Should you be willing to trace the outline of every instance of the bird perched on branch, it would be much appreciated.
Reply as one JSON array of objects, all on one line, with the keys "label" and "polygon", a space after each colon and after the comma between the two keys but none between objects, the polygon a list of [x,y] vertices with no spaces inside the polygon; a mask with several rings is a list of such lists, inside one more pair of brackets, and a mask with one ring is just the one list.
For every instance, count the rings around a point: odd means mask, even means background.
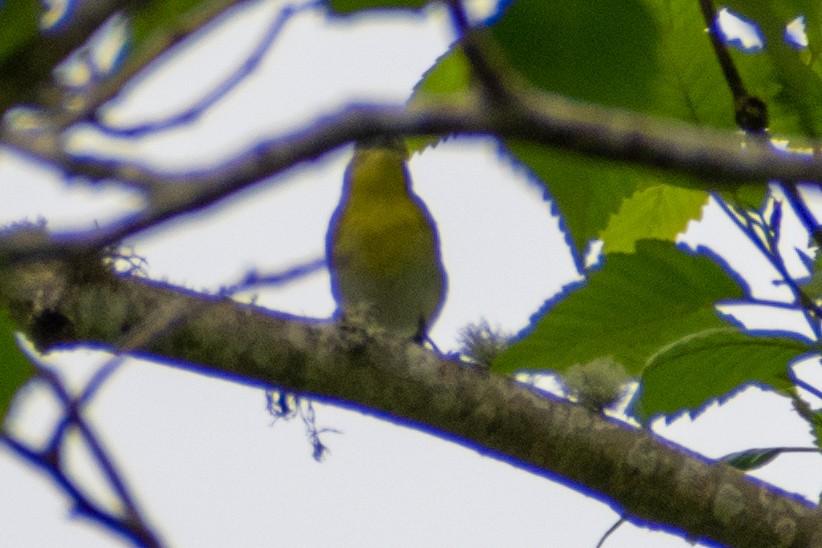
[{"label": "bird perched on branch", "polygon": [[433,219],[422,201],[413,191],[406,163],[408,152],[403,141],[395,137],[379,137],[357,143],[354,155],[345,172],[342,196],[330,222],[326,245],[333,294],[338,306],[337,317],[345,320],[381,328],[400,336],[422,342],[441,309],[446,291],[446,274],[441,260],[438,235]]}]

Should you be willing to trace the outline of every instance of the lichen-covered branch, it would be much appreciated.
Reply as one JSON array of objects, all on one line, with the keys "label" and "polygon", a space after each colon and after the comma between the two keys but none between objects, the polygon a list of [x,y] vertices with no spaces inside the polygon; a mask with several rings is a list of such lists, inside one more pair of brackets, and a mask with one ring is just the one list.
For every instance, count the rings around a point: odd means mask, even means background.
[{"label": "lichen-covered branch", "polygon": [[145,280],[115,278],[94,264],[34,263],[0,272],[1,299],[42,349],[86,341],[116,346],[155,309],[169,307],[183,312],[176,323],[136,352],[176,367],[186,367],[208,375],[302,392],[344,406],[350,406],[462,443],[506,461],[561,480],[604,501],[632,519],[728,545],[755,547],[822,545],[822,516],[812,504],[748,477],[727,466],[711,462],[643,431],[611,421],[582,407],[559,401],[506,378],[439,357],[416,345],[348,327],[282,315],[220,297],[204,295]]}]

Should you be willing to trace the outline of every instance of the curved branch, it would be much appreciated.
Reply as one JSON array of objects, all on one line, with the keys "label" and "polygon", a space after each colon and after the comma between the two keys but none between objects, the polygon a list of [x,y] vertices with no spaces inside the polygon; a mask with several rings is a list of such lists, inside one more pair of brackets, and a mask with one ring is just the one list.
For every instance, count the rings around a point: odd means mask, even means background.
[{"label": "curved branch", "polygon": [[116,180],[144,189],[149,197],[149,207],[108,230],[72,235],[37,245],[0,242],[0,246],[13,258],[85,252],[109,245],[175,217],[200,210],[262,180],[356,140],[377,135],[422,135],[455,133],[485,135],[531,142],[602,158],[676,171],[704,179],[706,189],[725,188],[768,179],[822,181],[822,158],[784,152],[759,139],[747,139],[735,132],[721,131],[573,101],[557,95],[542,93],[520,98],[515,109],[492,109],[466,101],[439,102],[436,106],[397,107],[353,104],[289,136],[266,140],[216,169],[178,174],[160,173],[137,165],[93,157],[73,157],[61,150],[57,140],[6,130],[0,137],[0,141],[21,153],[94,180]]},{"label": "curved branch", "polygon": [[[719,463],[714,463],[651,434],[608,419],[576,405],[557,400],[501,376],[441,358],[416,345],[377,334],[283,315],[277,317],[262,309],[138,279],[106,280],[104,290],[89,284],[73,286],[65,264],[36,265],[40,276],[28,276],[25,267],[6,272],[1,287],[19,315],[27,302],[27,319],[19,319],[42,347],[88,340],[106,344],[116,343],[99,334],[110,331],[114,340],[160,304],[190,310],[183,321],[140,348],[141,354],[205,374],[246,383],[282,387],[423,430],[532,471],[568,483],[605,502],[634,521],[674,529],[681,534],[729,545],[755,547],[819,545],[822,535],[822,516],[813,505]],[[85,306],[90,290],[96,298],[117,301],[121,317],[96,315]],[[50,324],[59,316],[61,331],[41,329],[39,315],[47,310]],[[48,295],[36,310],[31,308],[31,294]],[[43,269],[50,269],[51,277],[41,275]],[[105,321],[105,330],[93,320]]]}]

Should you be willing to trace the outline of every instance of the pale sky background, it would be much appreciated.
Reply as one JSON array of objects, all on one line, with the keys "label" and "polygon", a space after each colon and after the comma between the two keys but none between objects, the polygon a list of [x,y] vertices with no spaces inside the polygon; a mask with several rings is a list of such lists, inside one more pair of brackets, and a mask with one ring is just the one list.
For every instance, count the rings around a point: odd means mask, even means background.
[{"label": "pale sky background", "polygon": [[[129,359],[103,387],[90,408],[90,417],[159,535],[170,546],[523,546],[592,547],[619,517],[606,505],[553,481],[424,433],[333,406],[316,404],[317,426],[341,431],[321,436],[331,452],[321,464],[314,461],[301,421],[271,423],[262,389],[207,378],[164,365]],[[159,169],[180,170],[208,167],[237,154],[261,138],[286,134],[354,100],[400,104],[453,37],[443,10],[428,10],[423,14],[329,20],[320,12],[304,12],[290,21],[256,71],[194,125],[119,143],[86,130],[76,132],[72,147],[140,160]],[[542,190],[496,152],[496,145],[489,139],[455,139],[411,159],[415,190],[424,198],[438,223],[449,280],[449,299],[431,335],[443,349],[454,349],[459,329],[482,318],[513,333],[523,328],[545,300],[578,276]],[[148,275],[208,292],[238,282],[250,268],[267,274],[322,256],[328,220],[338,198],[349,147],[261,184],[201,214],[176,221],[128,242],[148,263]],[[241,10],[141,78],[109,112],[111,122],[124,125],[162,119],[211,90],[247,57],[283,4],[262,1]],[[118,546],[126,543],[96,525],[72,517],[67,499],[51,483],[0,447],[0,520],[3,543],[10,546]],[[81,229],[109,221],[139,205],[128,192],[63,183],[58,174],[0,151],[0,222],[45,217],[53,230]],[[796,419],[786,399],[752,389],[693,421],[681,419],[656,431],[711,458],[753,446],[811,445],[806,426]],[[257,302],[273,309],[324,318],[334,310],[326,271],[284,288],[257,292]],[[815,500],[822,489],[820,458],[803,454],[784,456],[755,475]],[[18,402],[10,428],[34,444],[55,422],[56,404],[42,391],[32,387]],[[709,239],[716,250],[735,250],[730,263],[750,267],[758,258],[740,251],[740,238],[719,229],[724,221],[716,208],[708,208],[705,222],[690,227],[688,242]],[[691,546],[680,538],[624,524],[606,543],[607,548]],[[88,350],[48,357],[76,388],[110,355]],[[103,500],[112,500],[75,443],[69,463],[90,491]],[[762,266],[756,295],[779,295]]]}]

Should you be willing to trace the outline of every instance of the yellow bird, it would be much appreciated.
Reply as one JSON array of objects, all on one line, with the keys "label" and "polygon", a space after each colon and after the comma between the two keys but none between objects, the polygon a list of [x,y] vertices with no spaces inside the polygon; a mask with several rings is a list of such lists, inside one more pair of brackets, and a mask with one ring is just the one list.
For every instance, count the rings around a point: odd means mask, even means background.
[{"label": "yellow bird", "polygon": [[445,271],[441,260],[438,235],[433,219],[421,199],[412,191],[410,178],[406,165],[408,153],[403,141],[394,137],[380,137],[358,143],[353,157],[345,173],[341,200],[331,219],[326,244],[327,259],[330,268],[332,292],[338,305],[337,318],[380,327],[398,336],[422,342],[427,335],[427,331],[438,315],[444,300],[447,285]]}]

